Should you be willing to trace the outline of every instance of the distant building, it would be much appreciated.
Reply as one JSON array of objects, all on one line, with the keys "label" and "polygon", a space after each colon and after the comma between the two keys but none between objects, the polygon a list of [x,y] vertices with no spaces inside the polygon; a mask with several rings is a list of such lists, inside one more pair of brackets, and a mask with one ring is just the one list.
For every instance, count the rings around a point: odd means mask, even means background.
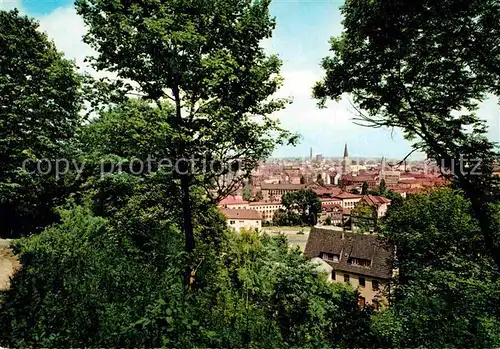
[{"label": "distant building", "polygon": [[251,230],[256,229],[260,229],[262,226],[262,216],[258,211],[250,209],[232,209],[222,208],[221,210],[222,214],[226,217],[226,221],[229,227],[239,231],[243,228]]},{"label": "distant building", "polygon": [[397,170],[387,170],[386,167],[386,159],[383,157],[381,161],[380,178],[380,180],[384,180],[387,187],[391,188],[397,185],[400,179],[401,172]]},{"label": "distant building", "polygon": [[323,160],[323,155],[321,154],[317,154],[316,157],[316,161],[318,162],[322,162]]},{"label": "distant building", "polygon": [[337,186],[341,185],[341,173],[337,172],[332,172],[328,174],[327,173],[327,178],[325,182],[325,183],[329,185],[333,185]]},{"label": "distant building", "polygon": [[281,201],[282,196],[287,193],[307,188],[305,184],[290,184],[286,183],[278,184],[262,183],[260,188],[262,193],[263,201]]},{"label": "distant building", "polygon": [[378,185],[378,181],[376,175],[361,175],[355,176],[351,175],[347,174],[349,175],[343,175],[341,178],[341,187],[344,188],[350,186],[358,187],[362,187],[365,181],[370,189],[374,188]]},{"label": "distant building", "polygon": [[327,219],[329,218],[331,223],[329,224],[338,226],[342,225],[343,221],[343,209],[341,205],[337,203],[338,204],[325,204],[322,202],[321,208],[321,212],[319,216],[319,222],[322,224],[326,224]]},{"label": "distant building", "polygon": [[311,231],[305,248],[304,255],[311,258],[313,262],[317,262],[320,269],[326,271],[329,275],[329,280],[335,282],[350,283],[359,293],[359,303],[361,307],[367,304],[376,309],[385,308],[388,304],[387,297],[390,291],[390,280],[393,275],[392,260],[395,248],[380,236],[355,233],[350,233],[318,228],[314,227]]},{"label": "distant building", "polygon": [[390,188],[397,185],[400,179],[400,171],[390,170],[392,171],[385,171],[384,176],[379,179],[384,179],[387,187]]},{"label": "distant building", "polygon": [[279,201],[277,202],[254,202],[250,203],[250,208],[257,211],[261,214],[263,221],[267,222],[271,222],[273,219],[276,212],[281,209],[284,209],[284,206]]},{"label": "distant building", "polygon": [[376,214],[378,218],[383,217],[386,215],[388,208],[391,203],[391,200],[381,196],[366,195],[362,197],[362,201],[366,203],[370,206],[372,207],[376,210]]},{"label": "distant building", "polygon": [[354,194],[347,192],[343,192],[333,197],[340,200],[342,208],[344,208],[351,209],[355,207],[356,203],[360,201],[362,199],[363,195]]}]

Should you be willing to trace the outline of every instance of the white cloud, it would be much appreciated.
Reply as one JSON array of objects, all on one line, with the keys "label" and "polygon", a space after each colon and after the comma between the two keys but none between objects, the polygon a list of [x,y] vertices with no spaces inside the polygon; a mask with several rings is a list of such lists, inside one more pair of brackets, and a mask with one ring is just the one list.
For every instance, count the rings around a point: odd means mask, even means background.
[{"label": "white cloud", "polygon": [[4,10],[7,11],[12,10],[16,8],[20,9],[21,13],[22,11],[22,5],[21,0],[0,0],[0,10]]},{"label": "white cloud", "polygon": [[282,87],[277,93],[277,97],[293,97],[293,103],[283,110],[277,113],[283,124],[291,127],[295,129],[323,128],[329,126],[348,128],[354,126],[350,121],[353,111],[351,106],[345,98],[338,102],[329,102],[327,109],[319,109],[317,106],[317,100],[312,97],[312,89],[315,83],[320,80],[321,74],[310,70],[298,70],[296,71],[286,71],[282,73],[284,79],[284,83]]},{"label": "white cloud", "polygon": [[78,67],[89,72],[88,64],[84,63],[85,57],[95,54],[94,50],[82,41],[82,37],[86,32],[85,26],[83,20],[76,12],[73,6],[67,7],[59,7],[49,14],[39,18],[40,26],[40,30],[46,32],[50,39],[54,41],[58,50],[64,52],[66,57],[70,59],[74,59]]}]

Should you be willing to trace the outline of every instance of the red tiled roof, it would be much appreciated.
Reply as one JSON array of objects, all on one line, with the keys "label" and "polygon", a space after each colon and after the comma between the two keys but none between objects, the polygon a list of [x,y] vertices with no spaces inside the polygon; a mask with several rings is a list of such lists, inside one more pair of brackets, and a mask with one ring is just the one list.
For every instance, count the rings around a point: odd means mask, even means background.
[{"label": "red tiled roof", "polygon": [[334,198],[345,199],[351,199],[358,198],[362,198],[362,195],[354,194],[347,192],[343,192],[339,194],[334,196]]},{"label": "red tiled roof", "polygon": [[383,204],[387,204],[391,202],[392,201],[388,199],[381,196],[365,195],[362,199],[370,205],[377,206],[379,206]]},{"label": "red tiled roof", "polygon": [[250,209],[221,209],[221,211],[226,218],[229,219],[233,219],[254,220],[261,220],[262,218],[261,214],[258,211]]},{"label": "red tiled roof", "polygon": [[229,205],[240,204],[248,204],[248,201],[246,201],[240,196],[227,196],[227,197],[223,199],[219,202],[219,206]]}]

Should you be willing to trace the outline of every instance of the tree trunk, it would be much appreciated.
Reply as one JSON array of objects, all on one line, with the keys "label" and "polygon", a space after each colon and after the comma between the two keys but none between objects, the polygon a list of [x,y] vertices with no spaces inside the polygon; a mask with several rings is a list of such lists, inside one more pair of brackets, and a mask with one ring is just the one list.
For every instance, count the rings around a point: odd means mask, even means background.
[{"label": "tree trunk", "polygon": [[185,251],[190,254],[194,249],[195,245],[193,229],[192,222],[192,214],[190,198],[189,181],[189,177],[186,175],[181,177],[182,202],[183,213],[184,219],[185,241]]},{"label": "tree trunk", "polygon": [[[194,271],[191,267],[191,255],[195,247],[195,242],[192,221],[192,209],[190,199],[190,181],[189,164],[184,168],[185,163],[181,161],[180,176],[182,197],[182,207],[184,224],[185,244],[185,251],[188,256],[186,268],[184,277],[187,288],[190,289],[194,282]],[[180,92],[178,83],[180,78],[179,74],[175,74],[175,83],[172,88],[176,109],[175,127],[181,132],[184,122],[182,115]],[[179,144],[178,156],[183,157],[186,155],[186,144]],[[182,159],[175,159],[178,161]]]},{"label": "tree trunk", "polygon": [[185,283],[189,289],[194,282],[194,278],[193,271],[191,267],[189,258],[190,254],[194,251],[195,246],[195,242],[192,221],[192,211],[190,199],[190,189],[189,176],[184,174],[181,178],[182,204],[183,215],[184,223],[185,245],[185,251],[188,255],[188,263],[186,267],[185,276]]}]

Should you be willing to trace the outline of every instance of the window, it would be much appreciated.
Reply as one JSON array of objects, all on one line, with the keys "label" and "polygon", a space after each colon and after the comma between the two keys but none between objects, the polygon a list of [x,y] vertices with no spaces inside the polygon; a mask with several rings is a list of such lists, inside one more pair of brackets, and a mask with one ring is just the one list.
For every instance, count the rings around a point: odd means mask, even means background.
[{"label": "window", "polygon": [[236,221],[232,220],[229,222],[231,225],[235,224],[235,222]]},{"label": "window", "polygon": [[344,281],[345,283],[349,283],[350,282],[350,278],[349,274],[344,274]]},{"label": "window", "polygon": [[358,258],[350,257],[348,260],[348,264],[359,266],[368,267],[370,267],[371,263],[371,261],[370,260]]},{"label": "window", "polygon": [[379,282],[376,280],[372,280],[372,289],[374,290],[378,290],[379,288]]},{"label": "window", "polygon": [[244,223],[244,221],[239,221],[239,223]]},{"label": "window", "polygon": [[339,255],[328,253],[323,252],[322,255],[322,259],[325,260],[336,262],[339,262]]},{"label": "window", "polygon": [[361,287],[365,287],[365,279],[364,277],[360,277],[359,280],[359,284]]},{"label": "window", "polygon": [[336,275],[335,271],[332,271],[331,275],[331,279],[334,280],[336,280]]}]

